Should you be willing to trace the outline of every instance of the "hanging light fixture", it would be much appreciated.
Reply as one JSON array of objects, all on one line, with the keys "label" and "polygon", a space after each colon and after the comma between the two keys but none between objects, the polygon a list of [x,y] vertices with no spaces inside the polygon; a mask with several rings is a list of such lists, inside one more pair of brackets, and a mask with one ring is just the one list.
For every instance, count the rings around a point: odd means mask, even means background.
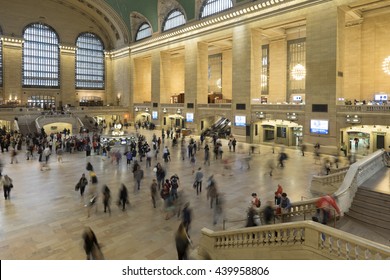
[{"label": "hanging light fixture", "polygon": [[306,75],[306,71],[305,67],[301,64],[297,64],[292,68],[291,72],[293,79],[296,80],[300,81],[304,79]]}]

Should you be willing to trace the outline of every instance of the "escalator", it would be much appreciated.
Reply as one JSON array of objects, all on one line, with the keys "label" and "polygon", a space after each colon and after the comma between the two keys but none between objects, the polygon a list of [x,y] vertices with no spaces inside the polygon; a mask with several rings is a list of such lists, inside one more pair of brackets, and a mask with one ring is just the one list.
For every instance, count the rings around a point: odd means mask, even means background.
[{"label": "escalator", "polygon": [[204,131],[205,136],[207,136],[211,137],[215,135],[216,135],[220,138],[225,138],[231,134],[231,123],[229,119],[222,117],[219,119],[211,126]]}]

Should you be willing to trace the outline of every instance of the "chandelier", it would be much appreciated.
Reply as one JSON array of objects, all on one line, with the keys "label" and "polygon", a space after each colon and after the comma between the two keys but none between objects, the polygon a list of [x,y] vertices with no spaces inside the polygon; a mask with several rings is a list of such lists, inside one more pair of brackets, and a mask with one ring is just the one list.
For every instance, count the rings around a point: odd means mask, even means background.
[{"label": "chandelier", "polygon": [[382,68],[385,74],[386,74],[390,75],[390,56],[386,57],[388,58],[385,58],[382,64]]},{"label": "chandelier", "polygon": [[298,64],[294,66],[291,71],[292,77],[295,81],[296,80],[300,81],[304,79],[306,75],[306,71],[305,67],[301,64]]}]

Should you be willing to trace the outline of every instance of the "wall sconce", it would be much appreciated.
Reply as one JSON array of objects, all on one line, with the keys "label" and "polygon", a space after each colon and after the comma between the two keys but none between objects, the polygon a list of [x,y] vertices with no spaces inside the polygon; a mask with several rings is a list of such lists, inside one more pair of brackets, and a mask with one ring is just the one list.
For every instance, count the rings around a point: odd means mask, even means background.
[{"label": "wall sconce", "polygon": [[149,108],[145,108],[145,112],[149,112]]},{"label": "wall sconce", "polygon": [[349,123],[361,123],[361,118],[357,115],[347,115],[346,118],[346,122]]},{"label": "wall sconce", "polygon": [[135,107],[135,112],[138,112],[139,110],[139,108],[137,107]]},{"label": "wall sconce", "polygon": [[260,119],[264,119],[265,118],[265,114],[262,112],[256,112],[255,115],[256,113],[256,118]]},{"label": "wall sconce", "polygon": [[287,114],[287,119],[290,120],[297,120],[297,116],[296,113],[287,113],[286,116]]},{"label": "wall sconce", "polygon": [[162,108],[164,109],[162,110],[165,115],[167,113],[167,109],[166,108]]},{"label": "wall sconce", "polygon": [[178,112],[176,113],[180,115],[181,113],[181,109],[179,107],[176,112]]}]

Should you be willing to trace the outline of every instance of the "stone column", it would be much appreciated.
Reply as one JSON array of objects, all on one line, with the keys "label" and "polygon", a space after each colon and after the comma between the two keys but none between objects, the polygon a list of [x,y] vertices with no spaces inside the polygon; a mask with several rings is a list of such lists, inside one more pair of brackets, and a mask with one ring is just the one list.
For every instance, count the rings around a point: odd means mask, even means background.
[{"label": "stone column", "polygon": [[14,38],[3,37],[3,69],[7,69],[3,73],[3,98],[4,102],[10,99],[15,100],[15,96],[17,100],[21,100],[23,106],[27,103],[27,96],[22,95],[22,56],[22,39]]},{"label": "stone column", "polygon": [[161,101],[160,96],[161,70],[161,66],[160,53],[158,52],[153,52],[151,58],[151,102],[154,103],[160,103]]},{"label": "stone column", "polygon": [[197,103],[206,104],[207,104],[208,100],[208,44],[203,42],[200,42],[196,45],[198,46],[197,53],[197,96],[196,94]]},{"label": "stone column", "polygon": [[[337,8],[332,2],[328,2],[321,10],[313,10],[313,12],[307,14],[307,28],[306,32],[307,36],[306,43],[307,47],[306,60],[307,73],[306,76],[306,99],[305,114],[306,116],[304,128],[304,141],[312,144],[321,143],[321,152],[336,152],[338,129],[336,123],[336,106],[337,76],[338,44],[338,21],[339,21]],[[310,134],[310,119],[329,120],[329,135]],[[327,112],[312,112],[312,105],[316,104],[327,105]]]},{"label": "stone column", "polygon": [[160,102],[163,103],[170,103],[170,97],[173,93],[171,89],[171,84],[170,79],[175,77],[175,73],[172,72],[171,63],[171,54],[168,52],[160,52],[160,60],[161,64],[160,69],[161,69],[160,74]]},{"label": "stone column", "polygon": [[[119,105],[124,106],[129,106],[130,102],[130,71],[131,71],[129,67],[130,63],[130,51],[126,50],[117,55],[112,57],[111,62],[111,66],[112,72],[111,76],[112,80],[112,91],[111,96],[115,101],[115,106],[119,100]],[[107,96],[109,93],[106,88]]]},{"label": "stone column", "polygon": [[62,103],[62,105],[69,104],[73,106],[79,106],[79,98],[81,97],[76,95],[75,86],[75,46],[62,46],[60,53],[60,85],[61,90],[60,91],[60,100],[56,100]]},{"label": "stone column", "polygon": [[[187,128],[191,129],[195,131],[200,131],[200,113],[197,109],[197,104],[207,104],[207,84],[208,62],[208,44],[203,42],[198,42],[193,39],[187,41],[185,47],[185,55],[184,59],[185,61],[184,72],[185,104],[185,112],[194,112],[194,123],[187,123]],[[186,108],[188,103],[194,103],[194,108]]]},{"label": "stone column", "polygon": [[[252,55],[251,30],[246,26],[237,26],[231,29],[233,34],[232,53],[232,111],[233,113],[231,117],[232,127],[232,132],[238,141],[250,142],[250,135],[247,135],[246,130],[250,131],[250,127],[236,127],[234,124],[234,117],[237,115],[246,116],[246,125],[250,126],[250,122],[251,112],[250,108],[251,100],[251,81]],[[242,109],[237,109],[237,106],[242,106]]]}]

